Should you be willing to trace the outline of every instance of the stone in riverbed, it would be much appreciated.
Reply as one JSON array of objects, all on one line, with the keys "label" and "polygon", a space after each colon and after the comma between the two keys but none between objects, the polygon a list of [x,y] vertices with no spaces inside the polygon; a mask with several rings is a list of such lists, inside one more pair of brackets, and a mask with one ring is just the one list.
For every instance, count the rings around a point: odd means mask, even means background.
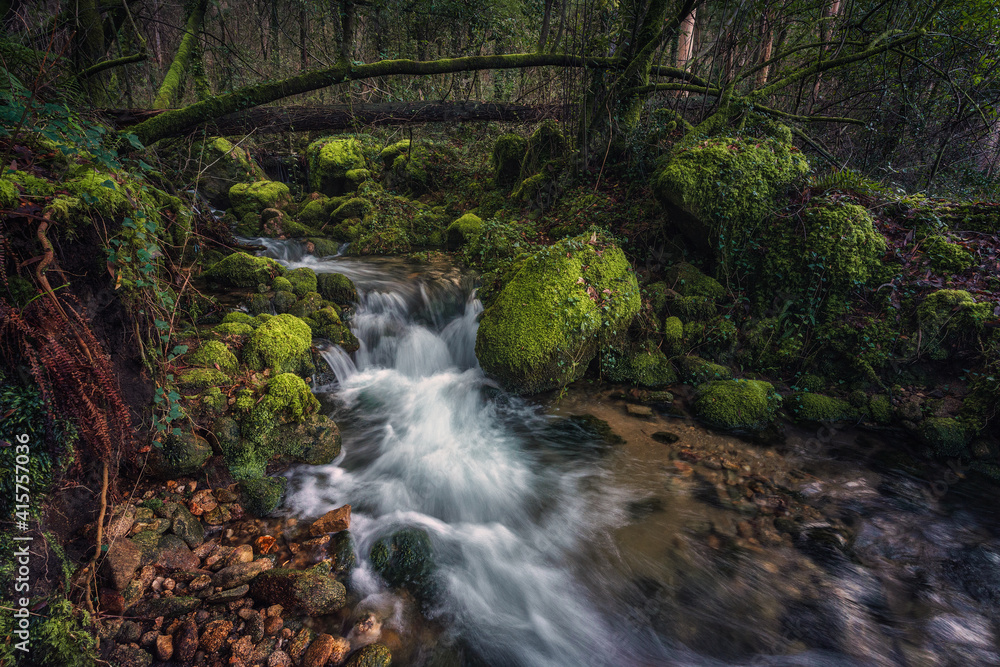
[{"label": "stone in riverbed", "polygon": [[387,646],[380,644],[371,644],[358,650],[346,664],[346,667],[388,667],[391,663],[391,653]]},{"label": "stone in riverbed", "polygon": [[214,653],[221,649],[233,628],[233,624],[230,620],[221,619],[209,622],[205,627],[201,635],[200,642],[200,648],[209,654]]},{"label": "stone in riverbed", "polygon": [[272,560],[265,558],[248,563],[239,563],[228,566],[220,570],[213,576],[212,586],[227,589],[236,587],[250,582],[261,573],[271,569],[273,565]]},{"label": "stone in riverbed", "polygon": [[115,590],[121,591],[125,589],[135,574],[135,570],[139,567],[142,556],[142,550],[132,542],[125,539],[118,539],[110,546],[102,566],[105,577]]},{"label": "stone in riverbed", "polygon": [[351,506],[348,504],[330,511],[326,513],[314,522],[310,527],[310,535],[315,536],[320,536],[329,533],[334,533],[346,530],[350,528]]},{"label": "stone in riverbed", "polygon": [[151,598],[140,602],[133,607],[129,615],[142,618],[153,619],[161,616],[168,619],[184,615],[195,609],[201,604],[201,600],[193,597],[178,597]]},{"label": "stone in riverbed", "polygon": [[326,634],[319,634],[312,642],[304,654],[302,660],[302,667],[324,667],[328,662],[333,651],[335,639],[332,635]]},{"label": "stone in riverbed", "polygon": [[251,583],[250,594],[256,600],[269,604],[279,604],[291,614],[299,613],[311,616],[327,614],[341,609],[346,603],[346,591],[343,585],[328,573],[316,568],[306,571],[300,571],[281,568],[277,568],[259,574]]},{"label": "stone in riverbed", "polygon": [[216,604],[228,603],[243,597],[247,595],[249,588],[249,584],[244,584],[233,588],[227,589],[209,596],[205,600],[207,603]]},{"label": "stone in riverbed", "polygon": [[678,441],[680,437],[673,433],[665,431],[660,431],[653,433],[651,437],[656,441],[665,444],[672,444]]}]

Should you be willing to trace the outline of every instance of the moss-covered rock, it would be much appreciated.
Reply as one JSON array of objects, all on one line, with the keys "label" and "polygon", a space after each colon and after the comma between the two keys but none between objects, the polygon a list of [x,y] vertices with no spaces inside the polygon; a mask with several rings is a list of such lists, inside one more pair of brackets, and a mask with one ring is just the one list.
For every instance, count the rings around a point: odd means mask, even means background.
[{"label": "moss-covered rock", "polygon": [[279,425],[271,437],[280,443],[279,453],[282,457],[293,462],[315,465],[323,465],[331,463],[341,452],[341,437],[339,429],[334,421],[322,415],[312,415],[300,423]]},{"label": "moss-covered rock", "polygon": [[718,316],[708,321],[698,322],[689,322],[683,326],[683,331],[685,344],[688,349],[696,349],[699,353],[719,359],[723,358],[735,348],[738,335],[738,331],[735,325],[729,320],[722,316]]},{"label": "moss-covered rock", "polygon": [[303,224],[310,227],[320,229],[331,222],[333,212],[344,203],[345,197],[336,197],[332,198],[324,195],[313,195],[317,197],[308,201],[302,206],[298,214],[298,220]]},{"label": "moss-covered rock", "polygon": [[521,166],[527,146],[527,140],[516,134],[505,134],[496,139],[491,155],[491,165],[493,169],[495,181],[498,186],[508,188],[520,181]]},{"label": "moss-covered rock", "polygon": [[151,474],[162,479],[172,479],[182,476],[196,473],[212,455],[212,447],[205,439],[195,434],[182,432],[179,436],[171,435],[166,438],[160,447],[155,448],[151,451],[148,464]]},{"label": "moss-covered rock", "polygon": [[352,190],[356,185],[348,180],[347,173],[352,170],[365,168],[366,164],[362,144],[357,138],[346,138],[327,137],[316,140],[309,145],[306,152],[309,171],[309,185],[311,189],[328,196],[336,196]]},{"label": "moss-covered rock", "polygon": [[675,356],[681,353],[684,349],[683,338],[684,340],[684,326],[680,318],[674,316],[670,316],[664,319],[662,330],[662,340],[664,352],[669,356]]},{"label": "moss-covered rock", "polygon": [[224,322],[214,327],[212,330],[222,336],[249,336],[253,331],[253,327],[247,324],[238,322]]},{"label": "moss-covered rock", "polygon": [[728,380],[732,378],[732,373],[730,369],[724,366],[710,362],[698,356],[688,355],[674,359],[680,371],[681,379],[687,384],[698,385],[715,380]]},{"label": "moss-covered rock", "polygon": [[659,388],[673,384],[678,381],[678,376],[673,366],[665,354],[654,346],[647,346],[647,349],[641,349],[618,354],[606,350],[602,358],[602,369],[607,379],[613,382],[628,383],[644,387]]},{"label": "moss-covered rock", "polygon": [[706,275],[693,265],[685,262],[681,262],[669,268],[665,274],[666,279],[672,290],[685,297],[702,297],[714,300],[720,300],[725,296],[726,292],[722,285],[716,280]]},{"label": "moss-covered rock", "polygon": [[355,352],[360,346],[360,342],[342,321],[333,307],[326,306],[313,313],[307,322],[310,326],[314,337],[328,340],[334,344],[339,346],[347,352]]},{"label": "moss-covered rock", "polygon": [[485,312],[477,334],[476,353],[484,370],[510,391],[532,393],[564,385],[581,376],[602,343],[622,338],[641,305],[637,281],[626,258],[620,249],[595,236],[584,235],[561,241],[537,252],[521,262],[513,276]]},{"label": "moss-covered rock", "polygon": [[969,437],[965,427],[958,419],[941,417],[931,417],[922,421],[919,428],[919,434],[921,441],[933,448],[936,453],[942,456],[958,457],[966,453],[966,447]]},{"label": "moss-covered rock", "polygon": [[363,647],[351,656],[345,667],[388,667],[391,663],[391,653],[389,648],[383,644],[375,643]]},{"label": "moss-covered rock", "polygon": [[978,335],[983,331],[985,323],[992,317],[993,305],[989,302],[977,303],[969,292],[962,290],[939,290],[929,295],[917,308],[917,318],[921,333],[921,350],[927,352],[933,359],[942,360],[947,358],[953,350],[964,342],[975,341]]},{"label": "moss-covered rock", "polygon": [[276,568],[265,571],[255,577],[251,583],[249,593],[254,599],[267,605],[279,604],[286,613],[311,616],[318,616],[333,613],[343,608],[346,603],[346,589],[325,569],[319,565],[305,571],[281,568]]},{"label": "moss-covered rock", "polygon": [[446,230],[448,248],[453,250],[461,247],[470,241],[481,233],[483,229],[483,221],[477,216],[471,213],[467,213],[451,223]]},{"label": "moss-covered rock", "polygon": [[450,173],[455,167],[456,156],[454,150],[446,146],[427,142],[411,143],[408,150],[399,154],[394,160],[386,175],[387,186],[394,190],[408,192],[418,196],[438,190],[449,182]]},{"label": "moss-covered rock", "polygon": [[521,178],[523,179],[539,172],[545,163],[565,157],[569,151],[569,145],[557,122],[550,119],[542,122],[535,130],[526,142],[523,160],[521,166]]},{"label": "moss-covered rock", "polygon": [[226,373],[220,370],[213,368],[193,368],[184,372],[178,379],[178,385],[186,391],[195,392],[211,387],[231,384],[231,377]]},{"label": "moss-covered rock", "polygon": [[207,368],[217,368],[223,371],[236,372],[238,361],[234,353],[223,343],[219,341],[205,341],[195,351],[188,354],[186,358],[188,365],[199,366]]},{"label": "moss-covered rock", "polygon": [[401,155],[408,152],[411,144],[409,139],[396,142],[382,149],[380,153],[380,157],[385,168],[388,169],[392,167],[396,159]]},{"label": "moss-covered rock", "polygon": [[212,284],[225,287],[255,288],[260,284],[269,285],[275,277],[285,274],[285,268],[275,260],[268,258],[254,256],[247,253],[239,252],[227,256],[212,266],[204,273],[204,277]]},{"label": "moss-covered rock", "polygon": [[266,517],[275,511],[279,506],[286,490],[288,480],[283,477],[258,477],[239,481],[239,487],[241,504],[246,511],[257,517]]},{"label": "moss-covered rock", "polygon": [[666,164],[654,177],[653,188],[655,194],[672,212],[671,221],[691,240],[704,250],[717,252],[717,258],[727,265],[731,261],[733,252],[742,247],[754,236],[756,225],[780,206],[782,196],[788,187],[806,174],[810,168],[806,159],[790,145],[774,139],[731,137],[713,137],[700,141],[682,142]]},{"label": "moss-covered rock", "polygon": [[275,291],[282,291],[293,292],[294,290],[293,286],[290,280],[282,275],[274,279],[271,284],[271,289]]},{"label": "moss-covered rock", "polygon": [[670,314],[678,317],[685,321],[690,321],[705,320],[713,318],[716,314],[717,308],[714,300],[708,297],[700,296],[681,296],[668,301],[667,308]]},{"label": "moss-covered rock", "polygon": [[695,414],[698,418],[711,426],[725,430],[742,431],[759,431],[768,427],[774,420],[782,401],[771,384],[762,381],[740,380],[721,380],[708,382],[698,386],[693,406]]},{"label": "moss-covered rock", "polygon": [[349,219],[356,218],[364,218],[373,208],[371,203],[366,199],[359,197],[352,197],[344,202],[331,213],[331,219],[334,223]]},{"label": "moss-covered rock", "polygon": [[961,245],[949,241],[941,235],[931,235],[923,241],[923,246],[930,259],[931,266],[937,273],[960,273],[975,265],[975,260],[972,254]]},{"label": "moss-covered rock", "polygon": [[288,205],[291,201],[291,195],[288,186],[283,183],[275,181],[258,181],[251,183],[239,183],[230,187],[229,196],[232,210],[240,218],[248,214],[258,214],[267,209],[280,209]]},{"label": "moss-covered rock", "polygon": [[337,304],[344,305],[358,302],[358,293],[354,284],[347,276],[337,273],[323,273],[318,275],[318,283],[317,288],[319,292],[324,298]]},{"label": "moss-covered rock", "polygon": [[183,156],[190,168],[184,171],[191,181],[197,177],[197,189],[215,208],[226,209],[230,207],[229,191],[233,185],[264,180],[266,177],[264,172],[245,149],[220,136],[192,143],[190,153]]},{"label": "moss-covered rock", "polygon": [[244,348],[243,355],[245,363],[251,368],[258,370],[271,369],[275,374],[297,372],[308,375],[314,370],[311,359],[310,348],[312,335],[308,325],[299,318],[289,314],[282,314],[270,318],[253,331]]},{"label": "moss-covered rock", "polygon": [[847,401],[811,392],[798,392],[785,397],[784,404],[789,413],[798,421],[810,422],[847,421],[857,420],[860,416],[855,408]]},{"label": "moss-covered rock", "polygon": [[289,312],[299,318],[307,318],[317,311],[324,307],[324,302],[322,296],[317,292],[306,292],[294,305]]},{"label": "moss-covered rock", "polygon": [[392,588],[409,590],[418,600],[425,602],[433,595],[434,584],[432,576],[434,568],[434,553],[428,534],[421,528],[404,528],[376,541],[371,548],[369,556],[373,568],[386,582]]},{"label": "moss-covered rock", "polygon": [[868,409],[868,413],[872,421],[880,425],[887,425],[891,423],[892,419],[892,406],[888,396],[882,395],[875,395],[869,400]]},{"label": "moss-covered rock", "polygon": [[294,294],[290,291],[281,290],[276,293],[271,301],[276,314],[290,313],[296,304],[297,300]]},{"label": "moss-covered rock", "polygon": [[317,275],[313,269],[307,267],[303,267],[287,272],[285,276],[291,284],[292,290],[296,297],[302,298],[308,293],[317,291]]}]

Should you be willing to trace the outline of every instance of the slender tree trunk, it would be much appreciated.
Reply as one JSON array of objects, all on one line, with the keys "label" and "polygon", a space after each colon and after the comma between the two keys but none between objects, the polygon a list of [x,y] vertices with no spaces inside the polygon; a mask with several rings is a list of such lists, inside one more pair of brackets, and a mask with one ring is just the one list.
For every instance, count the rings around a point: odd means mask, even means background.
[{"label": "slender tree trunk", "polygon": [[[771,58],[774,39],[773,28],[770,19],[769,14],[766,10],[763,15],[761,30],[762,34],[760,57],[760,62],[765,63]],[[757,73],[756,81],[757,85],[765,85],[768,79],[770,66],[765,64]]]},{"label": "slender tree trunk", "polygon": [[[91,67],[103,60],[106,50],[104,27],[97,0],[75,0],[70,3],[70,7],[75,7],[75,14],[76,22],[74,36],[74,55],[77,71],[81,71]],[[93,101],[98,104],[102,102],[105,95],[105,90],[104,86],[106,78],[102,73],[86,78],[85,85]]]},{"label": "slender tree trunk", "polygon": [[[834,32],[834,22],[840,13],[842,4],[840,0],[830,0],[824,11],[823,19],[820,25],[820,41],[825,42],[830,41]],[[816,78],[813,88],[812,98],[810,108],[820,99],[821,91],[822,76],[820,73]],[[820,52],[820,58],[824,51],[828,50],[828,47],[823,47]]]},{"label": "slender tree trunk", "polygon": [[308,69],[308,65],[309,61],[307,44],[308,32],[308,15],[307,6],[304,2],[300,8],[299,27],[300,55],[300,71],[304,71]]},{"label": "slender tree trunk", "polygon": [[193,9],[186,24],[185,31],[173,61],[153,102],[153,108],[158,109],[168,108],[178,97],[183,83],[183,79],[188,70],[190,62],[196,51],[207,4],[207,0],[199,0]]},{"label": "slender tree trunk", "polygon": [[676,66],[683,69],[687,69],[688,64],[692,57],[694,44],[694,32],[696,25],[696,18],[697,10],[693,9],[689,15],[685,17],[681,24],[678,35]]},{"label": "slender tree trunk", "polygon": [[548,35],[550,28],[551,13],[553,4],[553,0],[545,0],[543,15],[543,19],[536,50],[541,53],[545,51],[546,44],[548,40]]}]

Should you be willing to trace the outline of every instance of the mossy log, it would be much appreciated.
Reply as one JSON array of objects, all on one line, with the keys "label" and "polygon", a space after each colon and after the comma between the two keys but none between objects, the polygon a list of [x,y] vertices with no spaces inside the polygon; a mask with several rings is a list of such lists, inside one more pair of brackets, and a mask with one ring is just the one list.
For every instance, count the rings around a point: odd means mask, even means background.
[{"label": "mossy log", "polygon": [[175,98],[179,97],[178,93],[181,88],[182,80],[191,60],[197,49],[198,34],[202,26],[208,0],[199,0],[192,10],[185,27],[185,33],[181,40],[174,58],[153,102],[153,108],[160,109],[168,107]]}]

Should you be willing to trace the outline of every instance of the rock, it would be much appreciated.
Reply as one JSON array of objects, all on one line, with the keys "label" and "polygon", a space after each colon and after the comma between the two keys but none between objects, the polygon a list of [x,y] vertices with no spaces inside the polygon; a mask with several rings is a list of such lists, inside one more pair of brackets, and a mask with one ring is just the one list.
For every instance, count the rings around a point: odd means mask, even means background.
[{"label": "rock", "polygon": [[349,531],[342,531],[332,536],[327,549],[328,556],[331,560],[332,571],[337,575],[348,574],[353,570],[356,564],[356,558],[355,547],[353,537]]},{"label": "rock", "polygon": [[207,525],[214,526],[221,525],[229,522],[234,519],[234,514],[233,510],[236,505],[235,503],[218,504],[220,505],[209,511],[204,515],[204,521]]},{"label": "rock", "polygon": [[123,644],[118,644],[109,655],[109,662],[117,667],[150,667],[153,661],[152,656],[147,652],[137,647]]},{"label": "rock", "polygon": [[192,514],[184,505],[178,505],[174,515],[172,527],[173,532],[191,547],[195,547],[201,544],[204,539],[204,529],[199,519]]},{"label": "rock", "polygon": [[205,627],[201,635],[199,644],[202,650],[210,654],[218,652],[224,645],[229,635],[233,629],[233,624],[230,620],[220,619],[209,622]]},{"label": "rock", "polygon": [[314,635],[313,631],[305,627],[298,632],[289,644],[288,652],[294,663],[299,664],[301,658],[304,653],[312,641]]},{"label": "rock", "polygon": [[447,246],[449,250],[455,250],[465,245],[471,241],[481,233],[483,228],[483,223],[482,219],[471,213],[468,213],[453,221],[446,229]]},{"label": "rock", "polygon": [[355,303],[359,300],[357,290],[354,284],[347,276],[337,273],[322,273],[317,275],[317,290],[324,298],[338,305],[345,305]]},{"label": "rock", "polygon": [[268,658],[267,667],[292,667],[292,659],[288,654],[281,650],[275,650]]},{"label": "rock", "polygon": [[602,237],[585,235],[566,239],[536,252],[510,270],[512,277],[485,311],[476,337],[476,355],[488,375],[495,377],[505,389],[518,393],[534,393],[565,385],[583,375],[602,342],[625,332],[641,305],[637,281],[623,252]]},{"label": "rock", "polygon": [[222,561],[223,567],[227,567],[233,565],[241,563],[251,563],[254,559],[253,548],[248,544],[242,544],[237,546],[224,557]]},{"label": "rock", "polygon": [[233,657],[241,661],[246,664],[251,664],[251,657],[253,653],[254,645],[251,639],[248,635],[244,635],[237,640],[232,646],[231,649]]},{"label": "rock", "polygon": [[673,433],[665,431],[659,431],[652,434],[651,437],[656,441],[665,444],[672,444],[678,441],[680,437]]},{"label": "rock", "polygon": [[341,452],[341,434],[335,422],[324,415],[316,414],[298,424],[283,424],[276,429],[273,437],[274,441],[281,443],[281,452],[283,457],[295,462],[313,465],[323,465],[331,463]]},{"label": "rock", "polygon": [[664,353],[649,345],[650,349],[639,348],[630,350],[626,350],[616,354],[605,354],[602,360],[601,368],[607,379],[613,382],[627,383],[643,387],[655,388],[668,386],[678,381],[678,376],[670,361]]},{"label": "rock", "polygon": [[212,586],[227,589],[236,587],[250,582],[261,573],[274,568],[271,559],[262,558],[249,563],[238,563],[225,567],[217,572],[212,579]]},{"label": "rock", "polygon": [[334,637],[334,641],[330,657],[328,660],[328,665],[339,665],[343,664],[351,649],[351,644],[346,638],[340,637]]},{"label": "rock", "polygon": [[761,431],[772,423],[781,404],[781,398],[767,382],[751,380],[720,380],[704,383],[698,387],[693,406],[695,415],[704,422],[714,427],[726,430],[747,431]]},{"label": "rock", "polygon": [[155,564],[168,570],[191,570],[199,567],[200,561],[193,553],[184,541],[175,535],[163,535],[158,544],[159,553]]},{"label": "rock", "polygon": [[346,505],[327,512],[310,526],[309,532],[311,536],[316,536],[348,530],[350,526],[351,505]]},{"label": "rock", "polygon": [[264,618],[262,613],[254,613],[248,615],[246,619],[245,630],[252,640],[256,643],[260,642],[263,638],[265,634],[264,627]]},{"label": "rock", "polygon": [[388,667],[391,663],[391,652],[385,645],[375,643],[364,647],[357,651],[346,663],[347,667]]},{"label": "rock", "polygon": [[260,283],[269,284],[276,276],[285,274],[285,268],[275,260],[269,258],[257,257],[244,252],[238,252],[227,256],[210,267],[203,275],[210,282],[223,287],[256,288]]},{"label": "rock", "polygon": [[[229,190],[235,183],[263,179],[266,175],[244,148],[233,144],[225,138],[215,137],[198,142],[192,146],[193,155],[198,155],[199,159],[191,160],[192,165],[197,165],[184,176],[194,183],[197,179],[200,194],[206,197],[213,206],[219,209],[226,209],[230,207]],[[184,163],[182,156],[177,156],[177,159]]]},{"label": "rock", "polygon": [[242,585],[215,593],[205,598],[205,602],[213,604],[222,604],[231,602],[239,599],[247,595],[250,587],[246,584]]},{"label": "rock", "polygon": [[262,517],[267,516],[273,512],[280,504],[286,488],[288,480],[284,477],[266,477],[240,481],[240,488],[243,500],[242,504],[249,513],[255,516]]},{"label": "rock", "polygon": [[433,594],[432,574],[434,566],[433,550],[426,531],[416,528],[405,528],[376,541],[372,547],[369,556],[373,568],[391,587],[408,589],[419,601],[427,602]]},{"label": "rock", "polygon": [[324,137],[309,144],[306,151],[308,163],[309,187],[314,191],[331,197],[343,194],[351,189],[352,184],[347,177],[347,172],[365,168],[365,161],[361,142],[356,138]]},{"label": "rock", "polygon": [[346,603],[346,591],[343,585],[329,574],[315,568],[307,571],[301,571],[277,568],[259,574],[250,584],[250,594],[256,600],[269,604],[280,604],[291,614],[299,613],[311,616],[323,615],[341,609]]},{"label": "rock", "polygon": [[268,636],[274,636],[279,634],[283,628],[284,624],[283,619],[279,616],[268,616],[264,623],[264,634]]},{"label": "rock", "polygon": [[257,641],[259,641],[251,654],[250,662],[255,665],[263,664],[275,650],[277,646],[277,639],[272,637]]},{"label": "rock", "polygon": [[169,661],[172,657],[174,652],[173,637],[169,635],[159,635],[156,639],[156,650],[158,659],[162,661]]},{"label": "rock", "polygon": [[641,417],[653,417],[653,412],[651,408],[647,406],[632,404],[631,403],[626,405],[626,410],[629,415]]},{"label": "rock", "polygon": [[154,619],[158,617],[169,619],[185,615],[194,610],[201,604],[202,600],[192,597],[185,597],[175,596],[173,597],[154,598],[141,601],[132,607],[131,615],[140,618]]},{"label": "rock", "polygon": [[105,578],[114,589],[118,591],[124,590],[135,575],[135,571],[139,567],[142,557],[142,550],[131,541],[127,539],[117,539],[110,546],[101,567]]},{"label": "rock", "polygon": [[250,183],[238,183],[232,186],[229,191],[231,210],[239,219],[249,214],[260,214],[262,210],[270,208],[280,209],[291,203],[291,196],[288,186],[281,182],[264,180]]},{"label": "rock", "polygon": [[319,634],[312,642],[309,647],[305,652],[302,659],[302,667],[324,667],[327,663],[333,651],[334,643],[334,637],[328,634]]},{"label": "rock", "polygon": [[[314,369],[309,351],[312,340],[312,334],[308,325],[299,318],[287,313],[269,318],[253,332],[244,347],[243,358],[246,365],[255,370],[270,369],[276,376],[285,373],[311,373]],[[268,384],[269,394],[272,387],[269,383],[278,378],[273,378]]]},{"label": "rock", "polygon": [[238,493],[233,489],[222,487],[214,489],[214,494],[219,503],[232,503],[238,501]]},{"label": "rock", "polygon": [[193,516],[199,517],[217,507],[218,503],[215,498],[211,489],[203,489],[195,494],[189,502],[188,509]]},{"label": "rock", "polygon": [[860,415],[847,401],[811,392],[796,392],[785,397],[784,405],[797,421],[810,422],[852,421],[859,419]]},{"label": "rock", "polygon": [[118,538],[127,536],[136,520],[138,509],[133,505],[129,504],[122,507],[120,511],[116,510],[115,514],[105,530],[105,539],[110,543],[115,542]]},{"label": "rock", "polygon": [[192,549],[192,552],[200,559],[205,559],[217,549],[218,543],[214,541],[208,541]]},{"label": "rock", "polygon": [[120,644],[129,644],[138,642],[142,633],[139,624],[130,620],[125,620],[122,624],[116,637],[116,641]]},{"label": "rock", "polygon": [[189,592],[194,593],[204,590],[211,585],[211,576],[204,574],[197,577],[190,582],[187,589]]}]

